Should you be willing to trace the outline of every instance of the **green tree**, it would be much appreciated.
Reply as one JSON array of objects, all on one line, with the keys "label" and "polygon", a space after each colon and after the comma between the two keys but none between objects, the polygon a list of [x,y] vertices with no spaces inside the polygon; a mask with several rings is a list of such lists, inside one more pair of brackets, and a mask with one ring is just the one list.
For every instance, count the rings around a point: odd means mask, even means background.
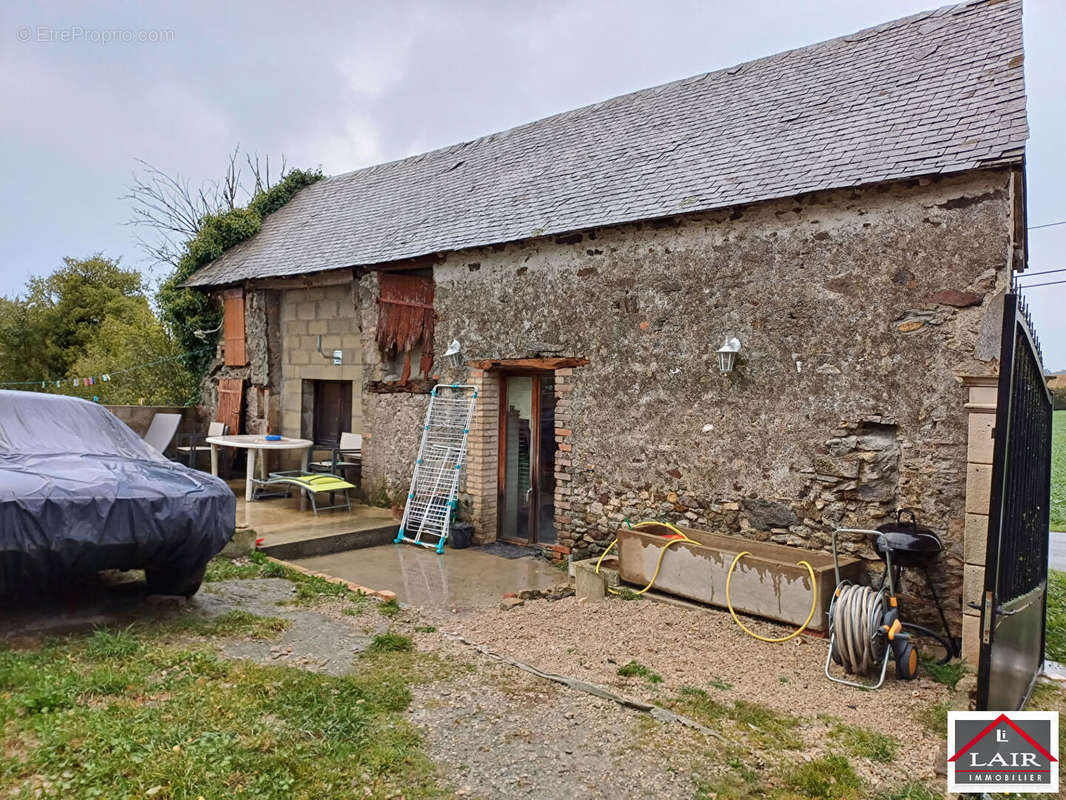
[{"label": "green tree", "polygon": [[143,280],[137,271],[122,269],[117,262],[98,254],[86,259],[64,258],[64,266],[47,276],[30,278],[24,295],[0,303],[0,374],[3,380],[14,381],[65,377],[70,367],[84,351],[105,319],[134,319],[145,301]]},{"label": "green tree", "polygon": [[71,377],[109,375],[111,380],[80,388],[80,394],[94,396],[101,402],[110,404],[185,405],[198,399],[188,391],[196,382],[186,365],[187,357],[152,312],[145,298],[141,298],[136,314],[110,317],[104,320],[70,371]]},{"label": "green tree", "polygon": [[[121,403],[183,404],[191,400],[190,387],[197,383],[187,368],[181,349],[152,312],[140,272],[124,269],[118,263],[99,254],[87,259],[64,258],[64,265],[48,276],[31,278],[23,295],[12,299],[0,298],[0,382],[41,381],[45,383],[16,387],[98,397],[102,402]],[[92,386],[73,386],[73,378],[100,377],[106,373],[114,376],[115,381],[96,381]]]}]

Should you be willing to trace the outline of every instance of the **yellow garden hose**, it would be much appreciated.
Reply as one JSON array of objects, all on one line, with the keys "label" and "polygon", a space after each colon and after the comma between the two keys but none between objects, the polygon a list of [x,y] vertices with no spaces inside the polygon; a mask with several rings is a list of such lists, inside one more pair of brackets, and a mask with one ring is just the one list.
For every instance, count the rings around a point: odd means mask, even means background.
[{"label": "yellow garden hose", "polygon": [[[726,582],[726,598],[727,606],[734,620],[743,631],[759,641],[770,643],[778,643],[790,640],[804,631],[813,619],[817,604],[817,586],[815,574],[810,563],[804,559],[796,564],[806,566],[811,580],[811,607],[805,622],[797,629],[788,635],[776,638],[764,637],[753,632],[742,623],[733,607],[730,594],[732,577],[737,565],[744,556],[751,555],[747,550],[737,554],[728,571]],[[665,553],[673,545],[679,542],[700,544],[686,535],[677,527],[669,523],[650,520],[630,526],[634,530],[644,527],[661,526],[669,529],[680,538],[671,539],[661,548],[654,573],[648,585],[633,594],[642,595],[652,588],[658,576]],[[618,542],[615,538],[596,561],[595,574],[599,574],[601,564]],[[614,594],[622,594],[618,589],[608,586],[607,590]]]},{"label": "yellow garden hose", "polygon": [[786,636],[775,638],[764,637],[753,632],[743,624],[735,611],[731,602],[730,590],[732,577],[736,567],[743,556],[751,555],[747,550],[737,554],[733,561],[727,574],[726,587],[726,599],[728,608],[734,620],[743,631],[759,641],[770,643],[778,643],[790,640],[800,634],[809,624],[813,618],[816,609],[817,599],[817,588],[815,575],[812,566],[806,560],[798,561],[797,565],[806,566],[810,575],[812,599],[810,611],[804,623],[797,629]]},{"label": "yellow garden hose", "polygon": [[[654,573],[650,581],[645,587],[633,593],[637,596],[646,593],[653,585],[658,576],[664,555],[671,545],[681,542],[698,543],[686,535],[677,527],[667,522],[645,521],[630,527],[635,530],[642,527],[659,526],[666,527],[675,533],[679,538],[671,539],[661,548]],[[596,562],[595,573],[599,574],[600,566],[605,557],[616,546],[617,538],[611,542]],[[608,585],[607,590],[614,594],[621,594],[621,592]]]}]

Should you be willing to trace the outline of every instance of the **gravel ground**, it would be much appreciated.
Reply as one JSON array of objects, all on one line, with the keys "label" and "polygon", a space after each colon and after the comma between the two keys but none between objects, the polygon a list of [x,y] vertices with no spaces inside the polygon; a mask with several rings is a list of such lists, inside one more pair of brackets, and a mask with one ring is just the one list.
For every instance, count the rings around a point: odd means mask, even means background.
[{"label": "gravel ground", "polygon": [[[642,740],[649,731],[664,727],[639,713],[625,709],[612,702],[581,694],[504,666],[489,665],[482,661],[474,673],[466,673],[460,681],[416,687],[410,718],[423,734],[425,748],[459,795],[492,798],[535,798],[547,800],[578,798],[693,798],[696,787],[693,765],[672,748],[645,747]],[[669,738],[676,732],[663,729],[661,735]]]},{"label": "gravel ground", "polygon": [[[852,756],[849,760],[871,788],[896,787],[906,778],[933,779],[935,758],[945,745],[914,721],[915,713],[949,697],[946,688],[924,678],[907,684],[891,680],[874,693],[831,684],[822,673],[827,641],[804,636],[783,644],[765,644],[745,636],[726,613],[644,601],[588,603],[573,598],[512,600],[462,612],[407,609],[394,619],[385,619],[369,605],[352,617],[346,600],[305,607],[277,604],[290,599],[295,588],[283,578],[209,583],[187,606],[160,608],[123,595],[80,612],[75,627],[186,613],[212,618],[234,609],[291,620],[291,627],[272,640],[228,639],[218,642],[223,655],[338,674],[359,668],[356,658],[375,634],[391,628],[414,638],[418,651],[434,653],[459,668],[413,686],[410,718],[423,737],[426,752],[439,767],[441,778],[458,796],[555,799],[624,797],[691,798],[739,759],[758,779],[773,783],[789,765],[840,750],[840,743],[827,737],[834,719],[898,737],[903,745],[892,763],[883,764]],[[794,749],[763,750],[742,727],[723,720],[710,723],[725,739],[650,718],[642,713],[535,676],[483,654],[447,634],[457,634],[478,645],[540,669],[599,684],[625,696],[665,705],[685,686],[703,689],[720,704],[744,699],[803,719],[789,734]],[[38,612],[17,625],[11,639],[50,633],[49,615]],[[635,660],[663,678],[661,683],[617,676],[618,667]],[[753,623],[758,632],[773,636],[785,632],[775,625]]]},{"label": "gravel ground", "polygon": [[[914,721],[916,713],[950,697],[947,688],[924,677],[909,683],[893,681],[891,666],[885,686],[873,693],[828,682],[823,673],[827,641],[805,635],[781,644],[764,644],[745,635],[726,613],[686,608],[647,601],[588,603],[568,598],[556,601],[534,600],[506,610],[496,607],[457,614],[436,614],[433,619],[440,632],[416,635],[420,649],[452,651],[457,657],[465,647],[444,635],[447,631],[539,668],[604,685],[629,696],[662,704],[682,686],[702,688],[719,701],[745,700],[806,719],[800,731],[807,747],[789,756],[801,761],[822,755],[828,748],[824,715],[899,738],[904,743],[896,759],[887,766],[853,758],[859,773],[879,784],[895,785],[902,775],[933,779],[935,758],[945,745]],[[651,684],[640,678],[620,678],[617,669],[633,659],[662,677],[662,683]],[[764,635],[779,636],[788,630],[767,623],[748,625]],[[540,731],[544,711],[539,710],[530,729]]]}]

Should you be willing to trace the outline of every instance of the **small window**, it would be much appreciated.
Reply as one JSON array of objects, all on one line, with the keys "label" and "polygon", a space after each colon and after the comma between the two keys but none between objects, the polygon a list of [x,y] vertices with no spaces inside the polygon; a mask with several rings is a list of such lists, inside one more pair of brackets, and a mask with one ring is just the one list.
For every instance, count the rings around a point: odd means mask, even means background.
[{"label": "small window", "polygon": [[245,317],[244,294],[242,288],[226,289],[223,295],[223,308],[224,312],[223,329],[224,363],[228,366],[245,366],[247,363],[245,337]]}]

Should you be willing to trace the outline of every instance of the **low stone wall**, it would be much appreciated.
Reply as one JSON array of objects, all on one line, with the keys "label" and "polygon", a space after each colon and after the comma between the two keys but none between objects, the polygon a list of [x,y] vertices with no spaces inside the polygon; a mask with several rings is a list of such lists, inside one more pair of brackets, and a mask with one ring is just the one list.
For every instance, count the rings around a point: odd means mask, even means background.
[{"label": "low stone wall", "polygon": [[179,434],[198,432],[206,432],[208,424],[206,410],[199,406],[181,407],[177,406],[106,405],[109,410],[136,433],[142,437],[147,431],[156,413],[174,413],[181,414],[183,418],[179,430]]}]

